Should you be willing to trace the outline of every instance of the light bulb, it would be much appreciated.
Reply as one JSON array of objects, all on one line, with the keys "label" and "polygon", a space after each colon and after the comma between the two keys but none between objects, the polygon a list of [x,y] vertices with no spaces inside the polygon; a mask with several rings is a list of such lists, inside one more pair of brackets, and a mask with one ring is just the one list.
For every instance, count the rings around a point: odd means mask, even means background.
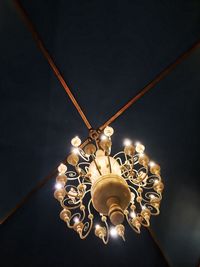
[{"label": "light bulb", "polygon": [[74,217],[73,221],[75,222],[73,223],[79,223],[79,218],[78,217]]},{"label": "light bulb", "polygon": [[112,136],[114,132],[114,129],[112,127],[108,126],[104,129],[104,134],[108,137]]},{"label": "light bulb", "polygon": [[101,135],[101,140],[106,140],[107,138],[107,136],[105,135]]},{"label": "light bulb", "polygon": [[60,183],[56,183],[55,186],[55,188],[59,190],[60,189],[64,186]]},{"label": "light bulb", "polygon": [[155,164],[152,160],[151,162],[150,160],[149,165],[151,167],[155,166]]},{"label": "light bulb", "polygon": [[100,225],[98,224],[94,227],[97,229],[101,228],[100,227]]},{"label": "light bulb", "polygon": [[150,196],[151,199],[155,198],[155,197],[152,193]]},{"label": "light bulb", "polygon": [[143,153],[145,149],[145,146],[138,142],[136,142],[135,146],[136,144],[136,151],[139,153]]},{"label": "light bulb", "polygon": [[112,227],[110,230],[110,235],[113,237],[117,237],[118,233],[117,235],[117,231],[115,227]]},{"label": "light bulb", "polygon": [[77,154],[79,154],[79,149],[77,148],[73,148],[72,151],[72,153]]},{"label": "light bulb", "polygon": [[77,147],[79,147],[81,144],[81,139],[77,136],[75,136],[71,141],[72,146]]},{"label": "light bulb", "polygon": [[58,172],[61,174],[65,174],[65,173],[67,170],[67,166],[65,164],[61,163],[58,167]]},{"label": "light bulb", "polygon": [[155,179],[154,182],[156,184],[159,182],[158,179]]},{"label": "light bulb", "polygon": [[131,217],[134,218],[136,217],[136,215],[134,211],[133,210],[130,214]]},{"label": "light bulb", "polygon": [[144,206],[142,206],[142,210],[146,209],[146,207]]},{"label": "light bulb", "polygon": [[126,139],[124,141],[124,146],[130,146],[132,142],[130,141],[132,140]]}]

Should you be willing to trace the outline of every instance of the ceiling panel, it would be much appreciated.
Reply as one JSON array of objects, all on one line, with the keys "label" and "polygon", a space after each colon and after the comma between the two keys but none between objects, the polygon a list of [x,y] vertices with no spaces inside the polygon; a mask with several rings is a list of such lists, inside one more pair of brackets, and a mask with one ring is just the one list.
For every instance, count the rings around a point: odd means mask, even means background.
[{"label": "ceiling panel", "polygon": [[23,0],[23,3],[27,11],[64,76],[68,84],[85,110],[89,118],[93,123],[97,127],[113,114],[118,108],[124,104],[140,90],[145,85],[178,56],[194,43],[200,36],[199,25],[200,19],[199,15],[200,1],[175,1],[168,3],[161,1],[145,1],[145,4],[138,1],[58,1],[34,1],[34,2]]},{"label": "ceiling panel", "polygon": [[[32,1],[22,0],[23,4],[72,90],[92,124],[96,127],[106,120],[122,105],[167,65],[200,38],[199,24],[200,20],[200,1],[156,1],[152,2],[128,1]],[[83,140],[87,135],[87,130],[63,89],[53,74],[49,66],[41,54],[11,1],[1,1],[0,6],[0,32],[2,37],[0,45],[1,52],[0,105],[0,114],[1,128],[0,135],[1,179],[2,190],[0,198],[0,217],[6,214],[33,186],[50,172],[66,155],[70,150],[70,140],[77,133]],[[153,228],[165,253],[174,267],[187,267],[197,265],[199,258],[200,237],[199,196],[199,168],[198,159],[199,137],[199,83],[200,53],[199,49],[150,92],[127,111],[114,123],[115,133],[113,140],[115,152],[120,148],[124,137],[144,142],[152,159],[161,164],[166,187],[160,216],[153,219]],[[141,237],[127,230],[127,244],[114,240],[106,248],[92,236],[85,242],[79,241],[74,232],[67,231],[58,217],[59,209],[53,198],[53,180],[41,190],[2,227],[3,260],[9,266],[26,265],[31,266],[46,265],[65,266],[66,259],[69,265],[95,263],[97,258],[99,266],[129,266],[133,263],[137,266],[166,266],[164,260],[147,232],[143,231]]]},{"label": "ceiling panel", "polygon": [[0,219],[21,200],[35,184],[43,178],[65,157],[67,149],[71,149],[67,146],[67,140],[71,138],[79,128],[83,138],[87,136],[87,132],[84,125],[77,112],[69,100],[65,92],[54,76],[49,66],[38,50],[33,41],[30,34],[16,12],[12,2],[7,2],[1,3],[0,14],[0,32],[3,37],[0,44],[2,52],[0,56],[1,65],[0,92],[0,119],[1,123],[0,140],[1,173],[2,177],[1,184],[4,189],[1,194],[0,200],[3,205],[0,205]]}]

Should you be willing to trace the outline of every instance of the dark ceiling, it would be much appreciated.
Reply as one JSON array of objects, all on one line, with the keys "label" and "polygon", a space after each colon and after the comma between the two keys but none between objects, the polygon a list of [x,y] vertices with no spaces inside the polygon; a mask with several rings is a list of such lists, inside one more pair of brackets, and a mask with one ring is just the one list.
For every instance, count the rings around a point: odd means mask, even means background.
[{"label": "dark ceiling", "polygon": [[[141,236],[127,229],[126,243],[113,240],[105,247],[92,233],[87,240],[81,242],[75,233],[67,229],[59,218],[59,206],[53,197],[54,178],[31,197],[29,201],[4,223],[0,227],[0,256],[1,266],[150,266],[197,267],[200,257],[200,218],[199,175],[200,171],[199,156],[199,119],[200,49],[198,49],[141,99],[130,108],[112,124],[116,133],[114,137],[115,149],[119,148],[124,137],[128,137],[143,142],[152,158],[162,166],[162,173],[165,184],[165,189],[160,216],[152,220],[152,228],[169,263],[168,264],[147,230],[143,230]],[[171,62],[200,38],[200,0],[185,1],[63,1],[22,0],[22,4],[34,24],[76,98],[82,107],[93,127],[98,127],[140,90]],[[65,157],[69,150],[69,142],[76,133],[83,139],[88,135],[87,129],[43,56],[36,45],[29,31],[17,11],[13,1],[5,0],[0,2],[0,66],[1,70],[0,81],[0,109],[1,124],[0,139],[1,172],[0,219],[4,217],[15,205]]]}]

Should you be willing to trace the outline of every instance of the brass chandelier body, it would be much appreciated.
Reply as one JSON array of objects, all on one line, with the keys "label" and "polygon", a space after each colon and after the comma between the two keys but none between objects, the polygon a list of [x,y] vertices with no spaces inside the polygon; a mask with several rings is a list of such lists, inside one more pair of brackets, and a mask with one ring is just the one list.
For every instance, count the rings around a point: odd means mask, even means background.
[{"label": "brass chandelier body", "polygon": [[95,221],[94,232],[106,244],[108,243],[110,234],[115,236],[120,235],[124,241],[124,235],[125,229],[124,224],[125,220],[135,232],[140,233],[141,226],[149,227],[151,215],[158,215],[160,203],[162,198],[163,185],[160,174],[160,165],[150,161],[148,156],[144,152],[145,146],[137,142],[135,146],[128,140],[125,141],[124,149],[111,157],[111,150],[112,144],[111,137],[114,131],[112,127],[106,127],[100,141],[97,137],[81,148],[81,140],[77,137],[73,138],[71,142],[73,146],[72,152],[67,159],[68,166],[61,164],[58,168],[58,175],[56,179],[56,189],[54,196],[60,203],[62,210],[60,214],[60,218],[65,221],[68,227],[74,229],[79,235],[81,239],[86,238],[92,229]]}]

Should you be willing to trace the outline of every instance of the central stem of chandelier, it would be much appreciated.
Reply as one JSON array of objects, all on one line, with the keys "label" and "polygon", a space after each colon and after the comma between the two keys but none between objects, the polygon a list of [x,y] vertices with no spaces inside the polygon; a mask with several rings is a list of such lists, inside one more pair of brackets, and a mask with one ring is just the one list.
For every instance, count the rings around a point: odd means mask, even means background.
[{"label": "central stem of chandelier", "polygon": [[148,156],[144,153],[145,147],[141,143],[132,144],[130,140],[125,140],[124,145],[124,150],[119,152],[111,157],[111,149],[112,145],[111,138],[114,132],[113,128],[108,126],[104,130],[104,134],[99,138],[98,132],[94,131],[91,136],[90,142],[81,147],[81,141],[78,137],[74,137],[71,141],[73,147],[72,152],[67,159],[68,166],[62,163],[58,168],[58,175],[56,179],[56,190],[54,195],[63,209],[60,214],[60,218],[65,221],[68,227],[74,229],[79,235],[81,239],[86,238],[92,229],[95,221],[95,226],[94,231],[96,236],[103,240],[106,245],[109,240],[109,236],[119,236],[125,241],[124,235],[125,229],[123,222],[126,220],[135,232],[140,233],[141,226],[149,227],[151,215],[158,215],[160,203],[162,198],[162,193],[164,186],[161,180],[159,165],[149,160]]}]

